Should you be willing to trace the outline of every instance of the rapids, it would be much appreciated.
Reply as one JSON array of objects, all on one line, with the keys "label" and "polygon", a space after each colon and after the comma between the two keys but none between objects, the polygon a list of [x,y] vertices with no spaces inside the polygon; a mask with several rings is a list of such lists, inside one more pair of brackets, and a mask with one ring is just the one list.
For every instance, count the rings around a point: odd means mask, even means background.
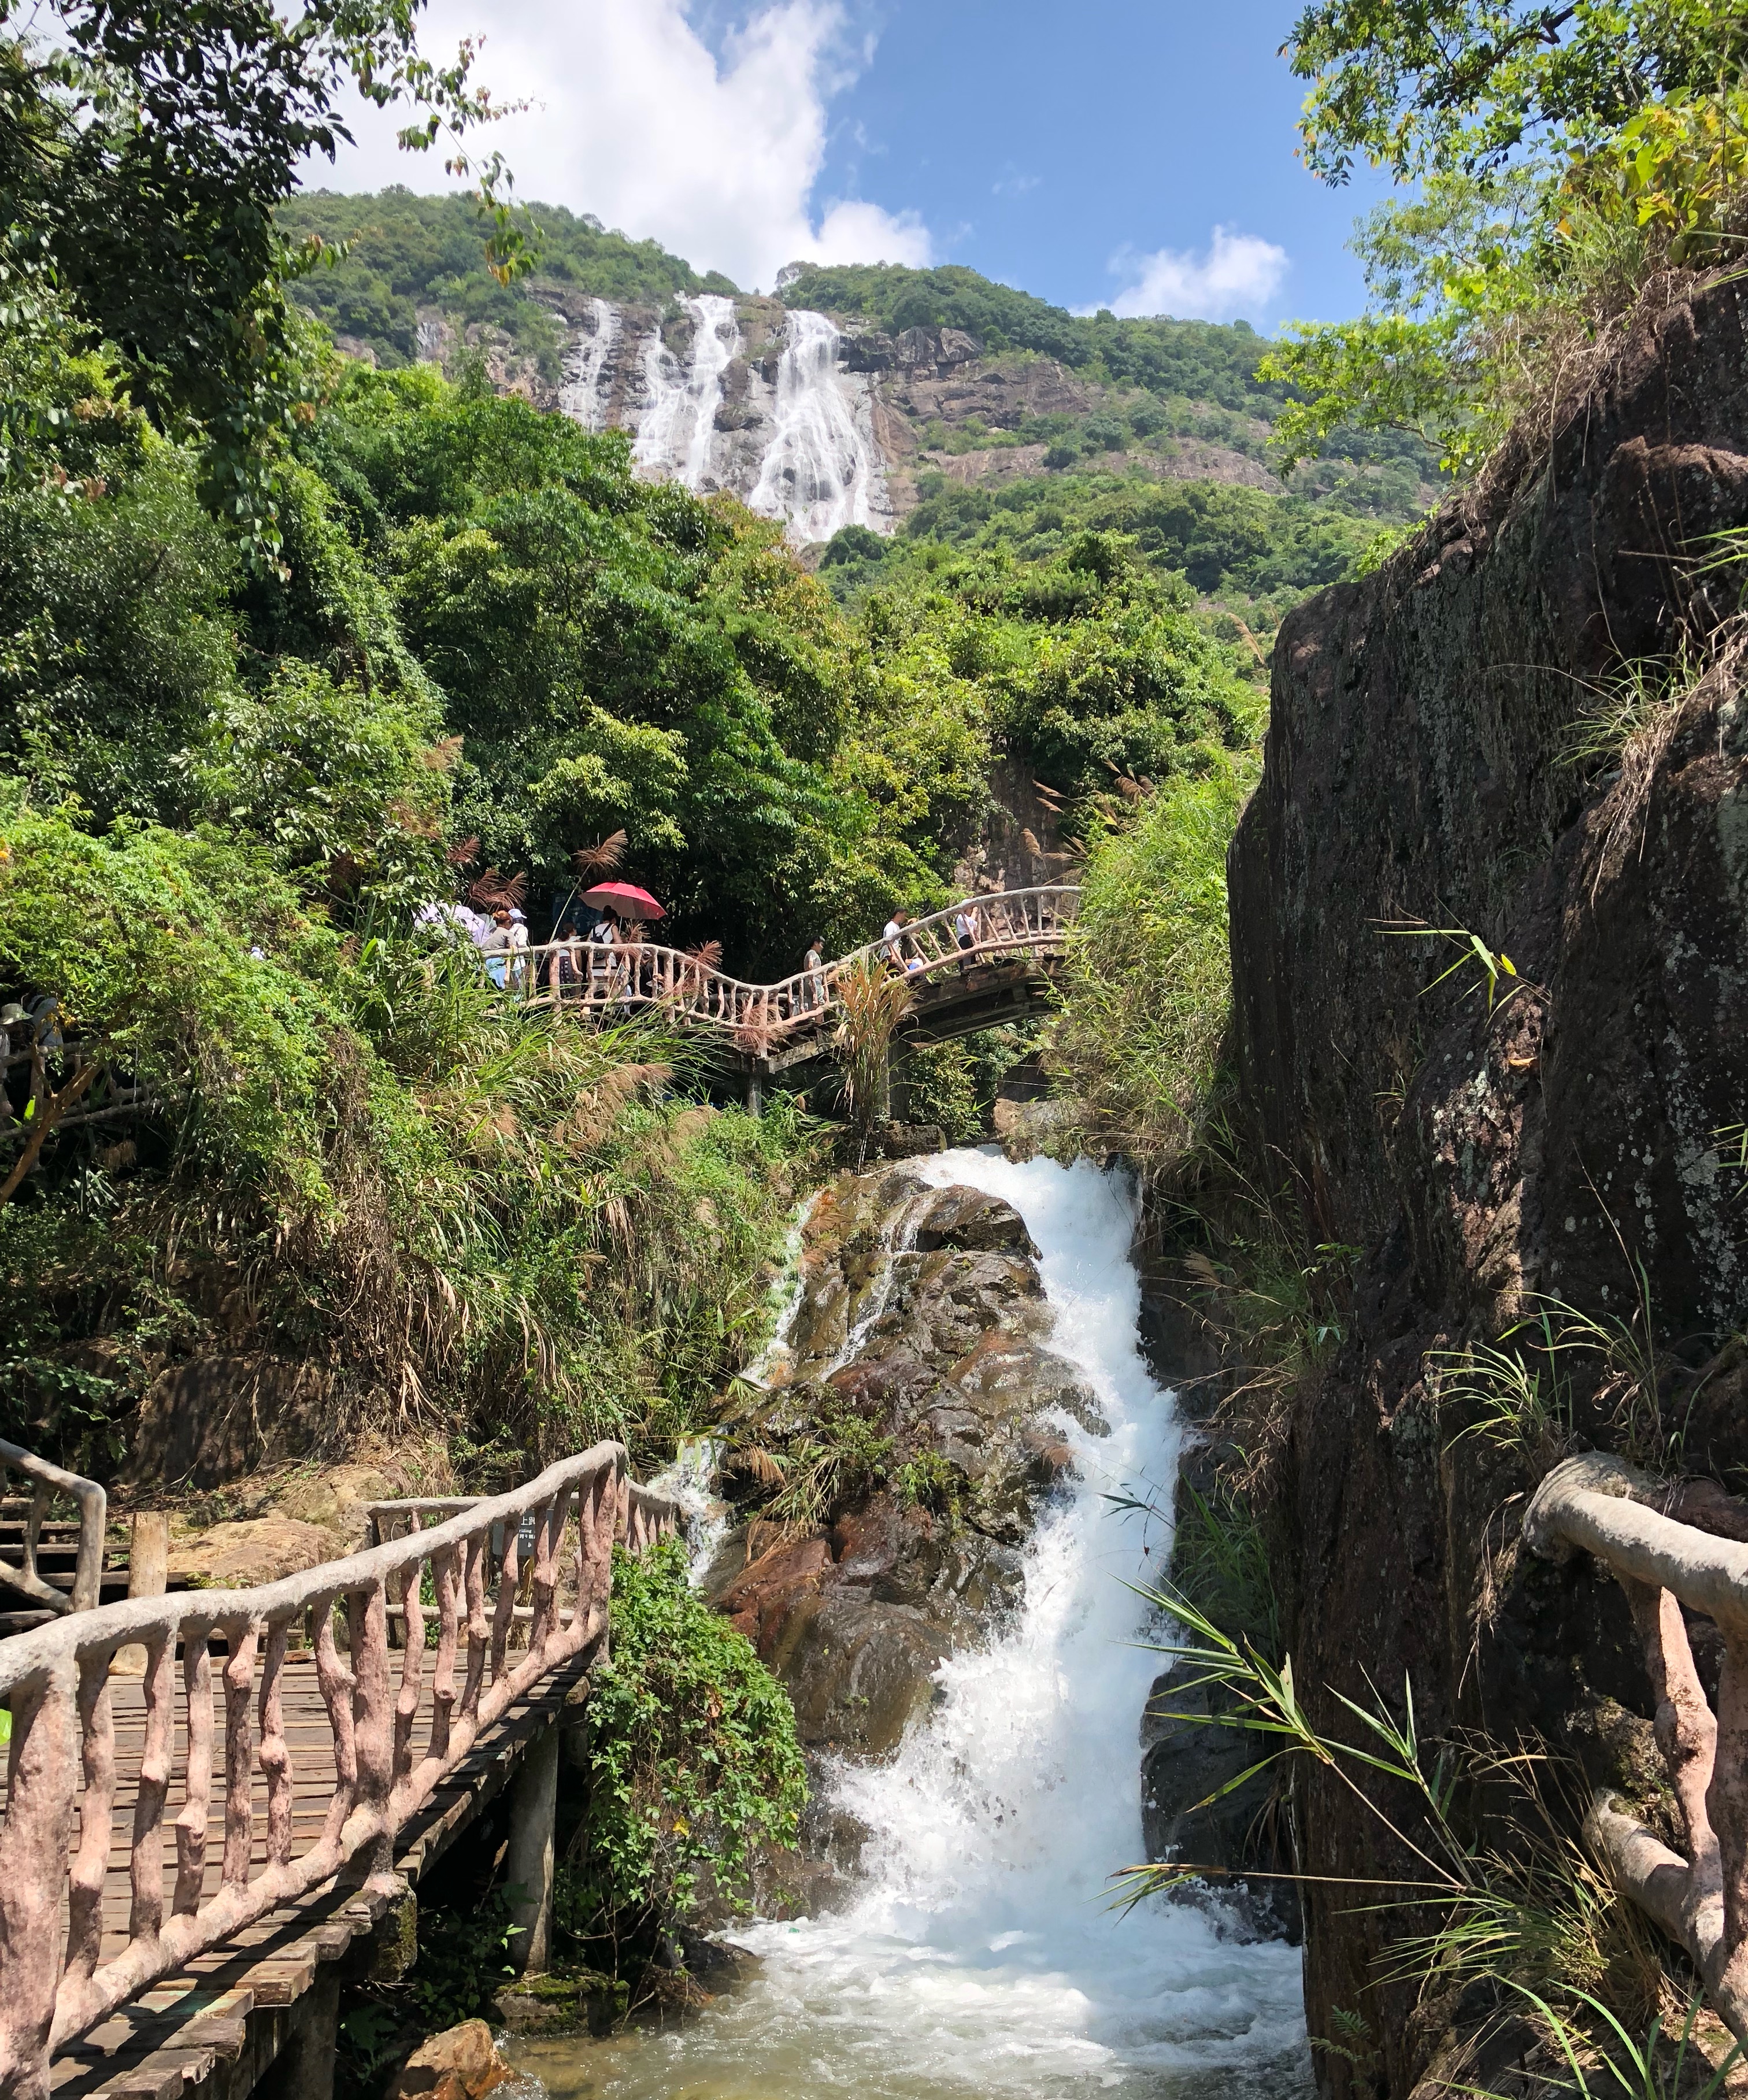
[{"label": "rapids", "polygon": [[860,2100],[1072,2100],[1105,2093],[1139,2100],[1298,2100],[1311,2090],[1296,1950],[1221,1937],[1217,1912],[1159,1902],[1121,1918],[1107,1907],[1106,1876],[1141,1854],[1138,1723],[1159,1659],[1146,1649],[1150,1612],[1130,1587],[1159,1570],[1168,1540],[1104,1499],[1126,1484],[1168,1489],[1181,1436],[1172,1396],[1150,1377],[1137,1346],[1139,1282],[1128,1255],[1134,1217],[1126,1185],[1088,1164],[1012,1163],[990,1152],[962,1150],[918,1164],[932,1183],[969,1182],[1015,1205],[1041,1251],[1041,1274],[1057,1319],[1053,1347],[1076,1364],[1102,1404],[1110,1434],[1097,1438],[1063,1417],[1080,1476],[1048,1510],[1028,1550],[1025,1601],[1014,1621],[985,1649],[955,1655],[941,1670],[942,1699],[887,1765],[835,1768],[836,1797],[872,1829],[861,1895],[846,1914],[793,1923],[750,1921],[731,1936],[762,1958],[758,1976],[676,2028],[636,2031],[604,2042],[536,2040],[514,2045],[514,2059],[559,2100],[810,2100],[838,2093]]}]

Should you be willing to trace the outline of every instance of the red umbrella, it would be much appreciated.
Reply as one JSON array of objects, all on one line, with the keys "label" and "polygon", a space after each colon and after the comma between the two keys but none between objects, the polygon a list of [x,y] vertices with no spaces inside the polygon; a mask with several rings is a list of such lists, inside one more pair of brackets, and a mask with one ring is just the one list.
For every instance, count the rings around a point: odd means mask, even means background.
[{"label": "red umbrella", "polygon": [[597,885],[582,893],[582,902],[597,908],[610,909],[623,918],[656,920],[665,916],[664,908],[647,891],[627,883],[611,881]]}]

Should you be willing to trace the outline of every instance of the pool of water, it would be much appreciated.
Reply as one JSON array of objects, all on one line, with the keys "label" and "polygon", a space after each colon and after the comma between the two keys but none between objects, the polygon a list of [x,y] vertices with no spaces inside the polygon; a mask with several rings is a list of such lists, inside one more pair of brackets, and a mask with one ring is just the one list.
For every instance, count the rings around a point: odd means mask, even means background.
[{"label": "pool of water", "polygon": [[1029,1550],[1024,1608],[995,1641],[943,1666],[942,1700],[886,1765],[835,1767],[828,1783],[872,1832],[859,1897],[846,1914],[795,1923],[752,1921],[731,1936],[759,1958],[756,1975],[682,2023],[604,2040],[521,2042],[512,2059],[558,2100],[810,2100],[842,2094],[860,2100],[1078,2100],[1098,2093],[1141,2100],[1303,2100],[1312,2090],[1296,1949],[1234,1937],[1217,1911],[1158,1902],[1121,1916],[1110,1908],[1109,1876],[1141,1856],[1138,1721],[1160,1659],[1143,1644],[1157,1630],[1136,1590],[1160,1569],[1169,1541],[1159,1523],[1121,1513],[1106,1496],[1138,1487],[1168,1489],[1181,1434],[1172,1396],[1151,1376],[1138,1351],[1139,1282],[1128,1256],[1134,1217],[1127,1185],[1088,1164],[1011,1163],[997,1154],[960,1150],[922,1163],[929,1180],[973,1184],[1015,1204],[1038,1244],[1058,1352],[1076,1364],[1110,1421],[1105,1438],[1063,1418],[1079,1477],[1047,1511]]}]

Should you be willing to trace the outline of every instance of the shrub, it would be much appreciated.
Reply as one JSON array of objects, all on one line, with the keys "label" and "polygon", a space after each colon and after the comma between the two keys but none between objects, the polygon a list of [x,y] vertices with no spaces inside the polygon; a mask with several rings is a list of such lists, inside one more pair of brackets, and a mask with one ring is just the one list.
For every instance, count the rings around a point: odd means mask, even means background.
[{"label": "shrub", "polygon": [[669,1539],[641,1559],[615,1554],[611,1662],[597,1670],[588,1708],[588,1799],[563,1883],[559,1926],[575,1941],[610,1943],[616,1950],[671,1919],[683,1918],[707,1888],[735,1908],[748,1905],[754,1855],[761,1844],[792,1845],[806,1794],[805,1771],[788,1696],[745,1641],[691,1588],[684,1546]]}]

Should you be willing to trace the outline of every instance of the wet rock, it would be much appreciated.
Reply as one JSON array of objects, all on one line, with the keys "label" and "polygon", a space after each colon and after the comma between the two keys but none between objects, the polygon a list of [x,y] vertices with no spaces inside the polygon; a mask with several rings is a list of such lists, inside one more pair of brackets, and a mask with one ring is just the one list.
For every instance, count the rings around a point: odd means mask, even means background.
[{"label": "wet rock", "polygon": [[895,1750],[909,1723],[933,1701],[934,1674],[952,1647],[946,1632],[915,1607],[876,1602],[848,1587],[803,1597],[788,1611],[770,1644],[768,1659],[789,1689],[802,1741],[864,1756],[881,1757]]},{"label": "wet rock", "polygon": [[[1023,1550],[1042,1502],[1074,1463],[1069,1424],[1098,1436],[1106,1428],[1094,1396],[1047,1342],[1052,1324],[1029,1232],[1012,1205],[966,1185],[930,1188],[912,1171],[881,1168],[838,1178],[810,1213],[801,1260],[801,1297],[789,1327],[789,1359],[731,1424],[737,1440],[775,1449],[850,1426],[885,1455],[809,1538],[772,1541],[748,1563],[746,1532],[707,1577],[707,1591],[788,1686],[804,1745],[867,1757],[887,1756],[934,1698],[939,1665],[957,1647],[982,1638],[1023,1595]],[[823,1900],[817,1886],[792,1899]]]},{"label": "wet rock", "polygon": [[1018,1212],[1006,1202],[972,1188],[956,1184],[938,1192],[923,1209],[915,1222],[911,1244],[920,1253],[942,1251],[1000,1252],[1036,1259],[1039,1251]]},{"label": "wet rock", "polygon": [[490,2029],[483,2020],[474,2019],[441,2032],[421,2045],[402,2068],[391,2089],[389,2100],[477,2100],[511,2076],[509,2068],[495,2049]]},{"label": "wet rock", "polygon": [[1281,1827],[1271,1815],[1275,1771],[1259,1772],[1228,1793],[1221,1791],[1271,1753],[1269,1740],[1214,1719],[1207,1686],[1176,1688],[1168,1673],[1154,1681],[1142,1723],[1142,1833],[1147,1860],[1207,1868],[1212,1899],[1259,1933],[1298,1939],[1300,1923],[1295,1882],[1266,1878],[1273,1873],[1291,1873],[1293,1862]]}]

